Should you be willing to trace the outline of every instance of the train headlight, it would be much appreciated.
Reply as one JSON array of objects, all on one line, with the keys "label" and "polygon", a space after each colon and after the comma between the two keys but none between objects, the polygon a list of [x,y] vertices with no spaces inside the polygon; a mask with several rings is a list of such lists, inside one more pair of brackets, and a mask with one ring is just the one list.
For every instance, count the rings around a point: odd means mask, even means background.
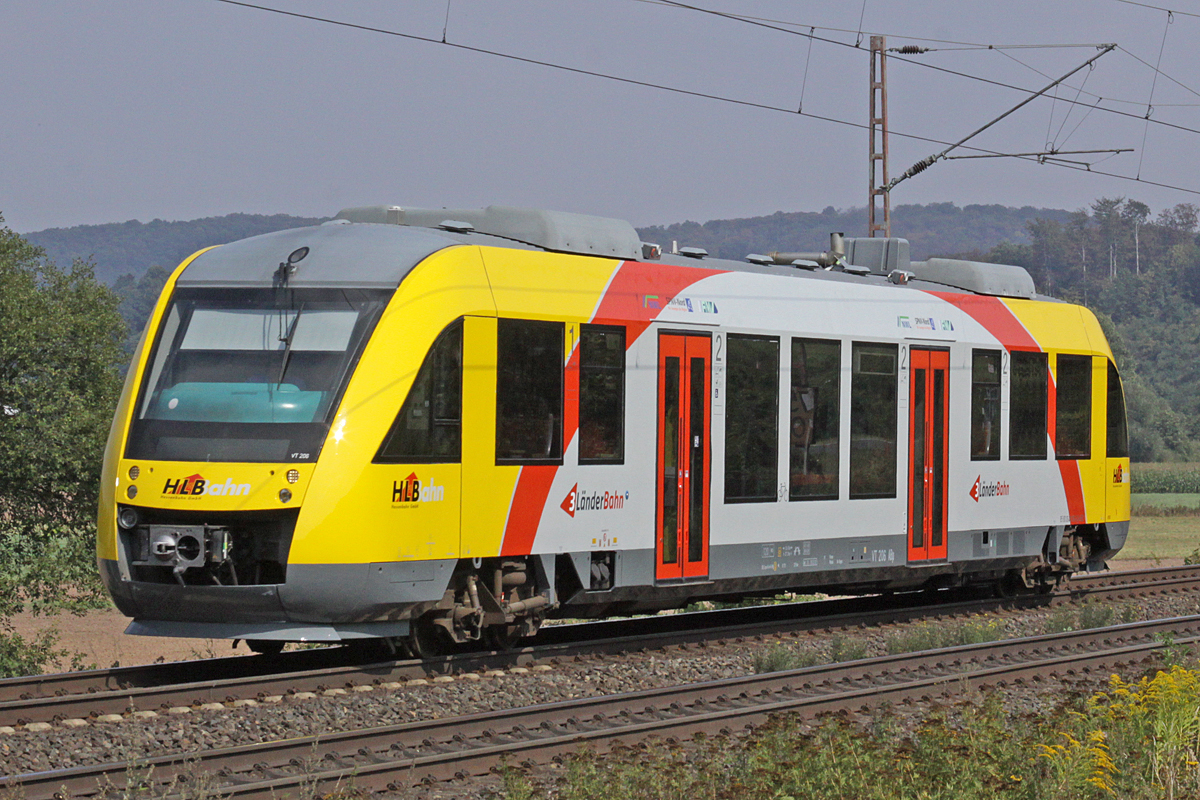
[{"label": "train headlight", "polygon": [[128,474],[130,481],[136,481],[140,475],[140,469],[136,464],[130,467]]},{"label": "train headlight", "polygon": [[121,528],[127,530],[134,529],[137,525],[139,520],[139,516],[135,508],[125,507],[120,510],[118,517],[118,523]]},{"label": "train headlight", "polygon": [[279,491],[279,498],[281,502],[286,503],[290,501],[292,497],[292,494],[290,490],[286,488],[284,488]]},{"label": "train headlight", "polygon": [[126,491],[128,498],[133,499],[137,496],[138,490],[136,485],[130,484]]},{"label": "train headlight", "polygon": [[286,479],[288,483],[293,484],[297,483],[300,477],[299,471],[295,469],[289,469],[286,475]]}]

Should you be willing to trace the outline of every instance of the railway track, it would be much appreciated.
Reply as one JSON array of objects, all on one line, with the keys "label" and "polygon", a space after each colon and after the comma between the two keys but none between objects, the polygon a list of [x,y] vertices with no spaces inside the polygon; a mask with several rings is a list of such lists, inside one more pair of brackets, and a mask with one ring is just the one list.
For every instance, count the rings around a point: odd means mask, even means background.
[{"label": "railway track", "polygon": [[352,783],[358,789],[398,791],[421,783],[486,774],[502,763],[540,762],[576,751],[586,743],[602,753],[619,741],[631,742],[650,735],[684,737],[732,731],[765,721],[769,715],[789,712],[807,715],[952,695],[970,687],[1002,686],[1050,681],[1144,661],[1168,640],[1178,644],[1200,643],[1200,615],[861,660],[794,670],[369,729],[276,741],[193,754],[153,757],[133,766],[121,763],[29,774],[0,780],[0,788],[19,788],[26,800],[60,797],[82,798],[125,789],[130,781],[144,789],[149,775],[158,786],[203,775],[216,782],[211,788],[226,796],[266,800],[316,785]]},{"label": "railway track", "polygon": [[1200,591],[1200,567],[1183,567],[1094,574],[1075,579],[1050,596],[1027,596],[1006,600],[961,596],[948,603],[944,594],[910,593],[606,621],[544,628],[530,646],[504,652],[465,653],[429,660],[353,661],[354,653],[342,648],[291,652],[277,658],[237,657],[0,680],[0,726],[58,723],[78,726],[123,715],[152,716],[170,709],[278,698],[304,692],[341,692],[428,677],[534,665],[583,655],[612,654],[674,646],[702,645],[723,640],[825,629],[852,629],[933,617],[945,618],[1015,607],[1026,608],[1089,598],[1123,600],[1154,594]]}]

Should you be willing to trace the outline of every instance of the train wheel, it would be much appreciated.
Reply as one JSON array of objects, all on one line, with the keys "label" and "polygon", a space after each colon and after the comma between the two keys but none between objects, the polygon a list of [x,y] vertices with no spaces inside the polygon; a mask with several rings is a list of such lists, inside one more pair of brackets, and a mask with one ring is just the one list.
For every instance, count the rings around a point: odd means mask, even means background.
[{"label": "train wheel", "polygon": [[486,627],[484,631],[485,643],[488,648],[500,651],[506,651],[514,648],[522,636],[523,631],[521,625],[494,625]]},{"label": "train wheel", "polygon": [[252,652],[267,656],[275,656],[281,653],[284,647],[285,643],[281,641],[269,640],[247,640],[247,645]]},{"label": "train wheel", "polygon": [[995,582],[994,589],[996,596],[1002,599],[1012,599],[1022,594],[1026,594],[1030,591],[1026,588],[1020,573],[1015,570],[1011,570]]},{"label": "train wheel", "polygon": [[444,650],[443,638],[440,634],[437,626],[426,619],[412,620],[410,631],[404,642],[408,650],[415,658],[426,659],[432,658],[442,654]]}]

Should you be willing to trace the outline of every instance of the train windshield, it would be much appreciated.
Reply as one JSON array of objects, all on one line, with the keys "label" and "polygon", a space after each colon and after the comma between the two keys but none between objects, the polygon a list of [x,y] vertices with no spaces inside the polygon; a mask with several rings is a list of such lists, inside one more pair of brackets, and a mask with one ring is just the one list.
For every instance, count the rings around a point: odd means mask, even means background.
[{"label": "train windshield", "polygon": [[316,458],[333,412],[360,352],[387,299],[387,292],[361,290],[181,289],[176,292],[164,318],[143,381],[127,451],[127,457],[201,461],[308,461]]}]

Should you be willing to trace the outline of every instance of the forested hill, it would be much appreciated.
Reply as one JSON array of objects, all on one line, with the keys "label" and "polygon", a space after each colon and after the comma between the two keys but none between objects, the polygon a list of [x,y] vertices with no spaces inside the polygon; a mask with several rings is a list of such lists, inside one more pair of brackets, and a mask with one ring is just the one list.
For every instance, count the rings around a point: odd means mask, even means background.
[{"label": "forested hill", "polygon": [[48,229],[23,235],[27,241],[45,250],[48,259],[61,267],[69,267],[76,257],[93,262],[97,279],[112,286],[120,276],[127,274],[137,278],[153,265],[171,270],[185,258],[200,249],[274,231],[319,223],[321,219],[284,215],[238,214],[185,221],[167,221],[156,219],[148,223],[136,221]]},{"label": "forested hill", "polygon": [[[91,259],[99,281],[113,286],[125,274],[137,281],[152,265],[169,270],[201,248],[282,229],[317,224],[322,219],[285,215],[232,214],[187,221],[138,221],[48,229],[23,235],[29,242],[44,249],[49,260],[66,268],[76,258]],[[830,206],[821,212],[778,212],[767,216],[639,228],[642,239],[669,247],[674,239],[682,246],[705,247],[712,255],[739,260],[751,252],[824,250],[831,232],[843,232],[850,236],[866,235],[866,209],[837,210]],[[1067,223],[1072,213],[1064,210],[980,205],[957,206],[950,202],[925,205],[904,205],[893,209],[893,234],[910,239],[913,258],[988,250],[1002,242],[1021,244],[1030,242],[1029,224],[1038,219]]]},{"label": "forested hill", "polygon": [[[793,251],[821,251],[828,248],[830,233],[841,232],[849,236],[867,236],[866,208],[838,210],[831,206],[820,212],[777,212],[769,216],[710,221],[705,223],[687,222],[637,229],[643,240],[660,244],[669,250],[673,240],[681,246],[705,248],[712,256],[739,260],[752,252]],[[1064,210],[1027,207],[1015,208],[998,205],[968,205],[961,208],[951,202],[924,205],[902,205],[892,209],[892,234],[909,240],[912,258],[916,259],[988,250],[1003,242],[1021,244],[1030,242],[1030,224],[1037,219],[1066,223],[1073,213]]]}]

